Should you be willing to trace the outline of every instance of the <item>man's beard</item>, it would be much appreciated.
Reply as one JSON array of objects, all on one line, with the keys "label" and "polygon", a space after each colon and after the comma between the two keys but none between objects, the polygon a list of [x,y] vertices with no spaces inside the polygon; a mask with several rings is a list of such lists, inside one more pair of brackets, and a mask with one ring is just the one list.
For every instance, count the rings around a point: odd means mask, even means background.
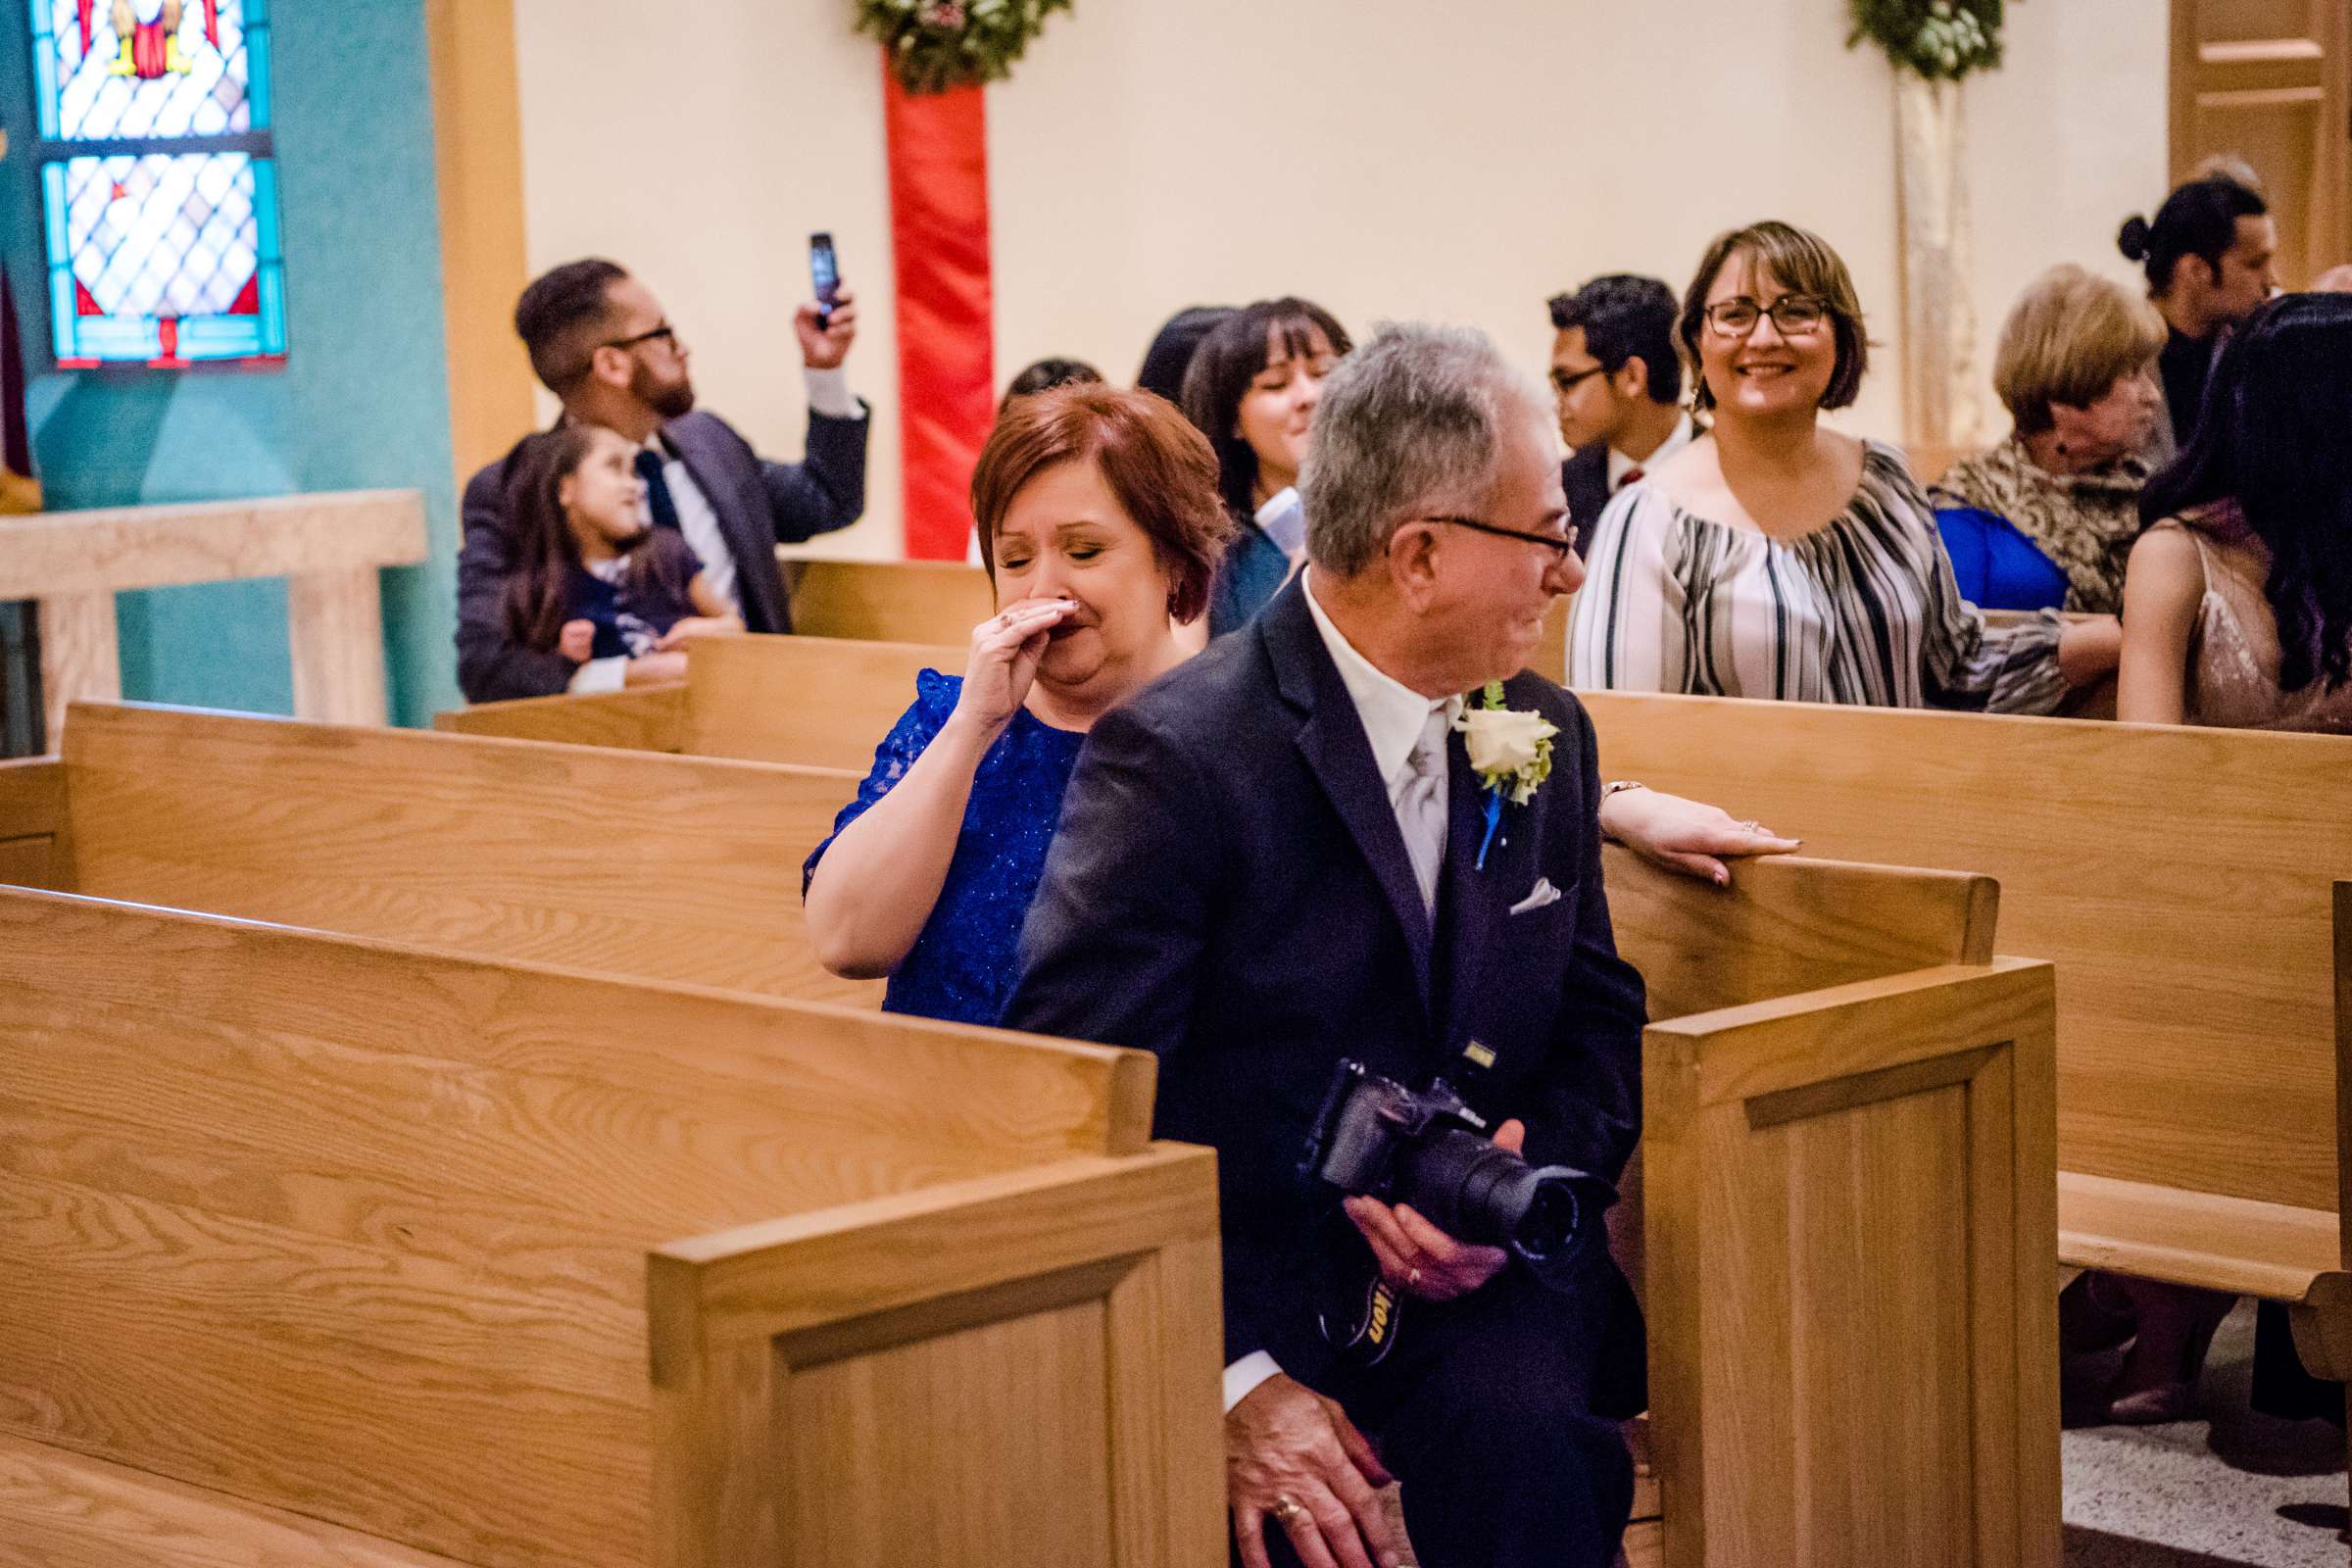
[{"label": "man's beard", "polygon": [[643,403],[665,420],[678,418],[692,411],[695,405],[695,392],[690,378],[682,375],[674,382],[664,383],[656,381],[649,370],[641,365],[635,369],[631,390]]}]

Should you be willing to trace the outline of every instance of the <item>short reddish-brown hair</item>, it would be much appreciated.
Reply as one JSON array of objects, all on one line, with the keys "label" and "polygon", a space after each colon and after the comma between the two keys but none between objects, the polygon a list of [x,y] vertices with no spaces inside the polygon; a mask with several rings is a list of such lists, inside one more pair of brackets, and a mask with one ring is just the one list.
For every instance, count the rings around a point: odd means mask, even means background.
[{"label": "short reddish-brown hair", "polygon": [[1043,470],[1064,462],[1093,460],[1122,509],[1152,540],[1156,554],[1171,579],[1170,612],[1188,624],[1205,612],[1213,575],[1234,527],[1218,492],[1218,464],[1210,444],[1174,406],[1152,394],[1088,384],[1059,387],[1016,400],[1004,412],[979,457],[970,491],[982,559],[994,578],[996,533],[1017,493]]}]

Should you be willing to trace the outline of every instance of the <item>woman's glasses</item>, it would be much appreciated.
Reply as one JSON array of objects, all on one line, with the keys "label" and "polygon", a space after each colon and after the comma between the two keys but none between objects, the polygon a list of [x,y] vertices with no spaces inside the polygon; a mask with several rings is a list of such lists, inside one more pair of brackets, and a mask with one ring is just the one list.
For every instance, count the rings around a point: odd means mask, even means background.
[{"label": "woman's glasses", "polygon": [[1785,337],[1805,336],[1819,329],[1828,316],[1826,301],[1812,295],[1788,294],[1764,307],[1748,296],[1737,296],[1705,307],[1704,317],[1711,328],[1724,337],[1740,340],[1750,335],[1760,320],[1769,316],[1777,331]]}]

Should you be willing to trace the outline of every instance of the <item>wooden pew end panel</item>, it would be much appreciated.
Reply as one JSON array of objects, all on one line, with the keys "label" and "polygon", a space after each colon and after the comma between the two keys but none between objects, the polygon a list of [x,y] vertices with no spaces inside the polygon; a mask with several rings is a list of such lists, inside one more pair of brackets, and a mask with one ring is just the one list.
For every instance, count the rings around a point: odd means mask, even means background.
[{"label": "wooden pew end panel", "polygon": [[1214,1391],[1222,1358],[1215,1159],[1208,1150],[1161,1144],[1128,1159],[1083,1158],[833,1209],[666,1247],[649,1258],[648,1298],[655,1391],[657,1559],[662,1568],[710,1568],[740,1562],[1101,1563],[1157,1568],[1221,1560],[1225,1537],[1223,1444]]}]

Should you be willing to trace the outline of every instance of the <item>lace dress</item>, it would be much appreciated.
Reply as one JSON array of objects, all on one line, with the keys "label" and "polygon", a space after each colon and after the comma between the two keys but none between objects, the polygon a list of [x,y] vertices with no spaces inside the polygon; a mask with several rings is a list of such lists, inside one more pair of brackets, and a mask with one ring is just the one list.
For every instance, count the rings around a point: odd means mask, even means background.
[{"label": "lace dress", "polygon": [[[986,1026],[997,1024],[1015,978],[1017,943],[1085,735],[1047,725],[1022,710],[980,761],[942,892],[915,944],[887,983],[884,1009]],[[920,670],[916,700],[878,748],[871,772],[834,823],[834,838],[894,787],[947,722],[958,700],[962,678]],[[834,839],[829,836],[804,863],[804,895],[816,866]]]},{"label": "lace dress", "polygon": [[2276,617],[2265,592],[2265,569],[2244,551],[2218,549],[2214,541],[2250,536],[2233,505],[2225,503],[2198,514],[2195,527],[2168,518],[2153,528],[2184,531],[2198,547],[2206,584],[2192,633],[2184,691],[2183,722],[2198,726],[2352,733],[2352,683],[2330,691],[2318,679],[2299,692],[2284,692],[2278,685],[2280,656]]}]

